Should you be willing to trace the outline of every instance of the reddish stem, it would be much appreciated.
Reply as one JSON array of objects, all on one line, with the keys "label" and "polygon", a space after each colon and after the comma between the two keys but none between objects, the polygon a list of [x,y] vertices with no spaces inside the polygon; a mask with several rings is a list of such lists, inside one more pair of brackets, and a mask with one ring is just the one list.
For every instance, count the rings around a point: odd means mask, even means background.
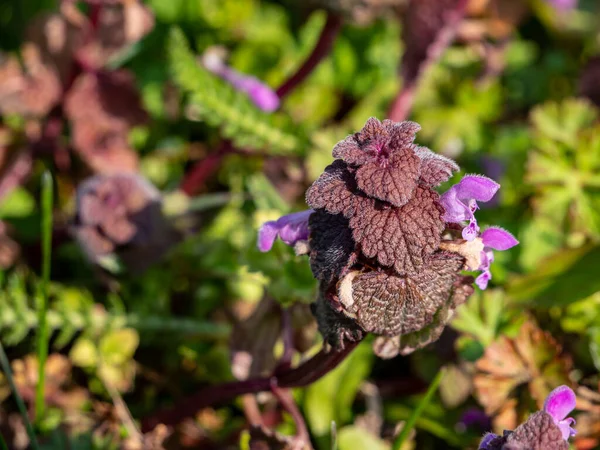
[{"label": "reddish stem", "polygon": [[348,342],[343,350],[326,352],[322,350],[310,359],[296,368],[284,371],[275,376],[227,383],[206,388],[195,394],[185,399],[174,407],[160,412],[142,421],[142,431],[149,431],[159,424],[170,426],[178,424],[185,418],[192,417],[201,409],[211,405],[226,402],[240,395],[267,391],[271,391],[273,385],[283,388],[302,387],[314,382],[338,366],[351,352],[357,346],[359,342]]},{"label": "reddish stem", "polygon": [[186,194],[191,196],[197,194],[200,189],[205,183],[208,178],[217,170],[225,156],[234,150],[230,141],[224,141],[218,149],[201,160],[197,162],[185,176],[180,187]]},{"label": "reddish stem", "polygon": [[279,401],[281,405],[291,416],[296,426],[296,437],[301,440],[303,445],[302,448],[307,448],[312,450],[312,447],[308,430],[306,424],[302,415],[298,408],[290,391],[286,389],[282,389],[274,384],[273,383],[271,388],[273,393]]},{"label": "reddish stem", "polygon": [[427,51],[427,56],[421,63],[417,75],[412,79],[405,79],[401,90],[391,106],[388,114],[388,118],[394,121],[402,121],[407,119],[412,108],[415,96],[415,92],[423,75],[442,55],[447,48],[451,45],[455,38],[460,24],[465,14],[468,0],[460,0],[452,11],[447,14],[444,27],[440,29]]},{"label": "reddish stem", "polygon": [[309,56],[295,73],[276,90],[277,95],[282,99],[286,96],[311,73],[314,69],[330,52],[334,42],[340,31],[343,22],[341,17],[330,13],[322,30],[315,47]]}]

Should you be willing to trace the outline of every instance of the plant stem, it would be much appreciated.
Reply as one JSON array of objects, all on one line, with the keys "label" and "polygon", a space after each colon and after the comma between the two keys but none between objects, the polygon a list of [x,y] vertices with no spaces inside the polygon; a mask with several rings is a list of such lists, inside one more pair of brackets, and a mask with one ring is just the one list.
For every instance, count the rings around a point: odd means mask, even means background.
[{"label": "plant stem", "polygon": [[38,425],[43,418],[45,410],[45,366],[48,354],[48,350],[49,332],[47,320],[48,298],[51,260],[52,226],[53,202],[53,181],[50,173],[47,170],[42,176],[42,189],[41,196],[42,218],[41,228],[42,242],[42,272],[41,289],[37,296],[38,300],[38,340],[37,344],[38,366],[38,380],[36,388],[35,413],[35,419]]},{"label": "plant stem", "polygon": [[182,191],[191,196],[197,194],[200,189],[211,175],[214,174],[220,165],[224,157],[229,153],[233,152],[233,146],[230,141],[223,141],[219,148],[205,157],[201,160],[197,162],[185,176],[180,187]]},{"label": "plant stem", "polygon": [[160,423],[170,426],[180,423],[183,419],[194,416],[201,409],[211,405],[228,401],[240,395],[262,392],[271,390],[273,383],[280,388],[288,388],[305,386],[317,380],[338,366],[351,352],[357,346],[359,342],[347,342],[343,350],[327,352],[323,349],[313,357],[296,368],[286,369],[270,377],[260,378],[226,383],[206,388],[184,400],[170,409],[162,411],[142,421],[142,433],[151,430]]},{"label": "plant stem", "polygon": [[427,51],[427,56],[420,64],[417,74],[414,78],[410,79],[405,78],[404,83],[398,95],[392,104],[388,113],[388,118],[394,121],[402,121],[407,119],[410,114],[419,82],[423,75],[442,55],[447,48],[451,45],[455,38],[460,24],[464,16],[467,4],[467,0],[460,0],[453,10],[448,13],[444,27],[440,29]]},{"label": "plant stem", "polygon": [[303,444],[302,449],[308,448],[312,450],[312,447],[308,430],[305,421],[294,400],[294,399],[289,390],[280,388],[273,383],[271,388],[273,393],[285,410],[289,413],[293,420],[296,427],[296,437],[301,440]]},{"label": "plant stem", "polygon": [[0,365],[9,384],[15,398],[16,403],[22,418],[30,440],[31,448],[34,450],[39,450],[39,446],[37,442],[33,427],[29,419],[27,409],[14,382],[11,367],[1,341],[0,342]]},{"label": "plant stem", "polygon": [[301,83],[330,52],[333,46],[333,44],[341,29],[343,20],[340,16],[329,13],[325,24],[314,48],[312,52],[296,72],[275,91],[281,100],[293,91],[297,85]]},{"label": "plant stem", "polygon": [[410,433],[414,427],[416,422],[425,408],[429,403],[434,394],[437,390],[446,371],[442,368],[438,373],[430,385],[422,400],[421,400],[404,425],[400,433],[394,442],[393,450],[400,450],[403,444],[409,436]]}]

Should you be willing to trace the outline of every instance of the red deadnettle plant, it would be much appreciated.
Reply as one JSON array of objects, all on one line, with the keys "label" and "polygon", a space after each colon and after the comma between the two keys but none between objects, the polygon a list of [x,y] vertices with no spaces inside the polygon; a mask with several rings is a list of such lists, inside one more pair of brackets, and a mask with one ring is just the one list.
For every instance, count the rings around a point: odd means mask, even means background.
[{"label": "red deadnettle plant", "polygon": [[477,285],[484,290],[491,276],[490,269],[494,250],[505,250],[519,243],[508,231],[493,227],[481,232],[474,215],[478,207],[477,201],[490,201],[500,186],[490,178],[469,174],[440,197],[435,188],[449,179],[458,168],[455,162],[413,143],[420,126],[413,122],[395,122],[370,118],[361,131],[339,142],[333,149],[334,160],[306,192],[306,200],[311,210],[282,217],[278,221],[265,223],[259,233],[259,249],[267,251],[277,236],[301,253],[308,253],[313,274],[319,282],[319,295],[312,308],[323,337],[335,350],[343,349],[347,343],[359,341],[368,333],[378,335],[374,348],[379,356],[386,358],[409,353],[437,339],[458,305],[462,304],[473,291],[473,278],[462,274],[462,270],[480,270]]}]

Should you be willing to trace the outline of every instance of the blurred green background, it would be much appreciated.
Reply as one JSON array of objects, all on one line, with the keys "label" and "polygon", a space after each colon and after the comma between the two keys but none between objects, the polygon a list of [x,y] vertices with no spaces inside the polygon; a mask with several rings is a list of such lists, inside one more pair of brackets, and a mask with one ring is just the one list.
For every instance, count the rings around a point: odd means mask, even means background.
[{"label": "blurred green background", "polygon": [[[377,11],[383,1],[209,0],[89,1],[13,0],[0,3],[0,337],[42,449],[188,448],[207,449],[249,448],[246,416],[257,405],[264,423],[286,436],[294,433],[294,421],[269,394],[204,409],[182,427],[140,434],[136,422],[208,385],[271,372],[283,351],[281,328],[293,332],[293,363],[318,351],[322,344],[308,306],[315,299],[316,286],[307,261],[279,242],[269,254],[256,250],[256,234],[261,223],[304,208],[304,191],[332,160],[331,147],[374,115],[382,120],[403,83],[398,69],[406,49],[424,37],[403,33],[410,4],[401,0]],[[521,245],[496,255],[490,288],[471,296],[438,342],[409,356],[386,361],[376,359],[367,339],[340,367],[311,386],[292,391],[316,449],[390,449],[399,424],[407,419],[441,366],[448,371],[439,390],[418,420],[405,449],[476,448],[483,431],[515,428],[558,384],[570,384],[578,392],[577,433],[573,449],[600,448],[600,62],[600,4],[589,0],[568,8],[547,0],[471,0],[453,44],[420,77],[410,118],[422,125],[416,142],[457,160],[463,173],[483,173],[502,184],[497,197],[479,212],[480,224],[502,226],[517,236]],[[73,236],[76,188],[90,175],[116,172],[138,173],[163,192],[164,215],[181,236],[165,252],[117,254],[93,264]],[[219,51],[230,66],[275,88],[289,78],[313,50],[329,14],[342,14],[344,22],[329,53],[273,114],[260,111],[247,96],[197,63],[206,50]],[[52,252],[47,318],[51,354],[45,365],[45,415],[34,418],[39,352],[36,348],[42,280],[41,261],[42,173],[51,171],[54,189]],[[0,431],[8,448],[30,448],[24,420],[4,374],[0,379]],[[84,84],[90,80],[109,80],[115,90]],[[244,355],[251,357],[251,367],[244,366]]]}]

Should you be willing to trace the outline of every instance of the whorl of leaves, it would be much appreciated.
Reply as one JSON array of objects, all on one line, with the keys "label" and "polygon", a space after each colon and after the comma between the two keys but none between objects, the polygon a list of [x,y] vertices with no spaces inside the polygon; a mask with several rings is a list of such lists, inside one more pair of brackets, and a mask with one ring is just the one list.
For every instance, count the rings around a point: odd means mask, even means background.
[{"label": "whorl of leaves", "polygon": [[448,179],[458,166],[452,161],[414,144],[415,134],[420,128],[417,123],[384,121],[370,118],[360,132],[349,136],[334,147],[333,156],[337,158],[309,188],[306,195],[307,204],[315,210],[309,221],[310,235],[309,239],[311,267],[316,278],[321,281],[321,295],[313,307],[323,337],[334,347],[342,346],[344,341],[359,340],[363,333],[374,333],[381,337],[376,343],[376,353],[383,357],[392,357],[399,353],[407,354],[438,338],[457,305],[463,302],[472,292],[472,278],[458,275],[465,263],[464,258],[454,253],[438,251],[445,226],[439,195],[431,188]]},{"label": "whorl of leaves", "polygon": [[[444,225],[442,218],[443,209],[439,202],[439,195],[430,188],[446,180],[458,167],[454,162],[413,144],[415,134],[420,128],[418,124],[411,122],[394,123],[388,120],[382,122],[372,117],[360,132],[349,136],[334,147],[333,156],[337,158],[312,185],[307,192],[306,199],[308,205],[315,210],[322,210],[333,215],[341,214],[348,219],[354,240],[366,258],[375,258],[380,265],[394,268],[399,275],[418,272],[425,259],[438,248]],[[315,272],[323,271],[312,267]]]}]

